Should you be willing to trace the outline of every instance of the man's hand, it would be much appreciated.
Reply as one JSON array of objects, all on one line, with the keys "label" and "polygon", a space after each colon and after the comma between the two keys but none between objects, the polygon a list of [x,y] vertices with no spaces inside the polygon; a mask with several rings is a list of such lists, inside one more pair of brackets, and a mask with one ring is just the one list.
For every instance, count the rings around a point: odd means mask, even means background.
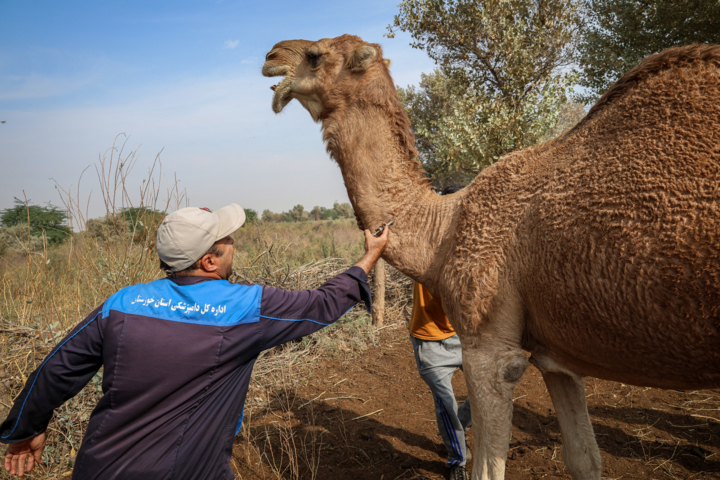
[{"label": "man's hand", "polygon": [[12,475],[17,475],[21,477],[27,472],[31,471],[36,463],[42,463],[41,458],[46,442],[47,434],[43,432],[30,439],[17,443],[9,445],[6,453],[4,467]]},{"label": "man's hand", "polygon": [[388,239],[390,227],[385,224],[385,229],[379,237],[373,237],[371,230],[364,230],[365,238],[365,246],[366,254],[354,265],[363,269],[368,274],[388,245]]}]

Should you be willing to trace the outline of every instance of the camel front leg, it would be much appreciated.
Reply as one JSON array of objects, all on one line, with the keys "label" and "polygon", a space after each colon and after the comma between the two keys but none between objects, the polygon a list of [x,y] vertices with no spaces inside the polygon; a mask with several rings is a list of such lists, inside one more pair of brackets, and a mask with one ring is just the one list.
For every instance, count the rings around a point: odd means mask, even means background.
[{"label": "camel front leg", "polygon": [[522,376],[528,364],[526,357],[518,345],[510,345],[491,335],[485,334],[479,343],[471,346],[463,344],[463,367],[467,382],[471,405],[474,445],[474,455],[473,480],[503,480],[505,473],[505,467],[511,434],[511,424],[513,409],[512,401],[514,388]]},{"label": "camel front leg", "polygon": [[582,378],[564,373],[545,371],[541,370],[546,385],[557,413],[563,444],[563,459],[569,472],[574,480],[601,480],[601,457],[595,438],[586,403],[586,394]]}]

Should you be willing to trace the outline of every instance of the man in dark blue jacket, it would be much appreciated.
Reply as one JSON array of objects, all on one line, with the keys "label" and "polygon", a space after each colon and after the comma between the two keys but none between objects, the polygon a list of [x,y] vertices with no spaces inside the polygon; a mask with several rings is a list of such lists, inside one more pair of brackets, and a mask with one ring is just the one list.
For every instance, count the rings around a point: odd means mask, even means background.
[{"label": "man in dark blue jacket", "polygon": [[233,240],[230,235],[244,223],[245,215],[240,205],[232,204],[213,213],[207,209],[185,208],[167,216],[157,231],[157,251],[169,278],[127,287],[111,296],[68,334],[33,372],[0,429],[0,441],[10,444],[5,457],[5,469],[21,476],[40,460],[45,444],[46,430],[54,409],[78,393],[100,368],[104,367],[103,396],[92,414],[73,470],[73,480],[110,479],[156,480],[181,479],[234,479],[229,465],[234,438],[242,424],[243,407],[254,362],[261,351],[312,333],[336,321],[362,299],[370,309],[371,299],[366,276],[387,245],[388,228],[377,239],[366,230],[365,255],[351,268],[326,282],[318,290],[288,291],[256,285],[231,284],[227,280],[232,272]]}]

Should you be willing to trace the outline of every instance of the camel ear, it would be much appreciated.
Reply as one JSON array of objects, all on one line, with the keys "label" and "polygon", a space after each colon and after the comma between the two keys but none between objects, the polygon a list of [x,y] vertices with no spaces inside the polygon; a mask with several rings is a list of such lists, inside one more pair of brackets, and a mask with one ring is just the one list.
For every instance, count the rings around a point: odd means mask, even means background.
[{"label": "camel ear", "polygon": [[383,60],[387,68],[390,68],[391,64],[391,60],[389,59],[385,59]]},{"label": "camel ear", "polygon": [[354,72],[359,72],[365,70],[376,56],[376,51],[372,46],[365,45],[355,49],[351,54],[347,64],[349,69]]}]

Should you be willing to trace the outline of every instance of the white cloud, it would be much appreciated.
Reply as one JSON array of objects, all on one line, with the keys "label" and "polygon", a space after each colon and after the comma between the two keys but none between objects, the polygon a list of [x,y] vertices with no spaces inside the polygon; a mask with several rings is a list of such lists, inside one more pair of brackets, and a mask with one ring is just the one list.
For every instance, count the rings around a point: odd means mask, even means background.
[{"label": "white cloud", "polygon": [[240,41],[241,40],[226,40],[224,44],[224,48],[227,49],[233,49],[237,47],[239,45]]}]

